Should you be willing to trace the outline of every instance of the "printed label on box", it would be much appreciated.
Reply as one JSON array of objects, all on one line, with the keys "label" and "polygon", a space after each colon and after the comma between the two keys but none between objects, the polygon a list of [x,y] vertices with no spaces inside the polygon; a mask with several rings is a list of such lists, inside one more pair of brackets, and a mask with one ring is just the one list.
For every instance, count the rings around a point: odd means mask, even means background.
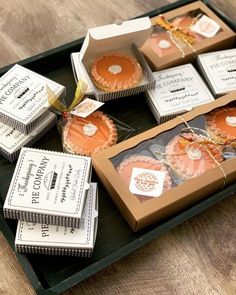
[{"label": "printed label on box", "polygon": [[41,112],[43,108],[48,109],[49,105],[47,100],[46,83],[50,88],[56,95],[60,95],[64,91],[64,87],[50,80],[19,65],[15,65],[4,75],[0,79],[0,112],[4,114],[9,117],[26,124],[28,123]]},{"label": "printed label on box", "polygon": [[89,247],[93,247],[95,233],[94,232],[94,223],[97,216],[97,212],[95,208],[96,200],[96,184],[91,184],[91,187],[89,191],[88,196],[86,200],[83,212],[80,222],[80,226],[77,230],[77,228],[66,227],[23,221],[21,221],[18,227],[16,238],[16,244],[33,245],[49,246],[60,247]]},{"label": "printed label on box", "polygon": [[131,178],[129,189],[134,194],[143,195],[153,197],[157,197],[161,195],[163,190],[164,183],[165,177],[165,172],[147,169],[137,168],[133,168]]},{"label": "printed label on box", "polygon": [[215,100],[201,78],[192,65],[188,64],[161,71],[155,72],[153,73],[156,80],[156,85],[155,89],[148,91],[148,94],[158,111],[160,115],[167,115],[183,111],[190,110],[194,107]]},{"label": "printed label on box", "polygon": [[210,53],[199,55],[199,59],[207,77],[211,84],[216,94],[224,93],[236,90],[236,49],[229,49],[231,50],[217,51],[219,52]]},{"label": "printed label on box", "polygon": [[81,204],[84,202],[85,192],[88,188],[88,179],[90,172],[90,164],[91,160],[89,157],[85,157],[34,149],[23,148],[21,151],[4,206],[6,208],[21,210],[32,210],[36,212],[51,213],[77,214],[82,211]]}]

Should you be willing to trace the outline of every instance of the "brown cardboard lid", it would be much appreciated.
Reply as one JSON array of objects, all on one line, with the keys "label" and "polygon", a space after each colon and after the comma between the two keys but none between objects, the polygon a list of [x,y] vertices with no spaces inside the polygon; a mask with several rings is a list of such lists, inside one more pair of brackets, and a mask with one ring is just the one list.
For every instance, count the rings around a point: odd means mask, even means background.
[{"label": "brown cardboard lid", "polygon": [[93,53],[103,53],[104,51],[109,52],[107,51],[117,50],[117,48],[129,48],[134,42],[137,47],[141,47],[151,34],[152,30],[152,25],[149,17],[144,17],[136,19],[122,22],[116,22],[116,23],[89,29],[82,46],[80,53],[81,61],[85,60],[89,56]]}]

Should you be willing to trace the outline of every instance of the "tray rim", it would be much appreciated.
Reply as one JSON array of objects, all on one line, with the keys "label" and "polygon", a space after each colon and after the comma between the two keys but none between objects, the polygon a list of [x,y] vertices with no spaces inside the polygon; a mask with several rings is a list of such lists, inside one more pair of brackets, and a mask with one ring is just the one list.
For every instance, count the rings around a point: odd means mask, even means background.
[{"label": "tray rim", "polygon": [[25,254],[19,254],[14,251],[14,236],[3,216],[0,213],[0,229],[17,257],[29,280],[38,295],[51,295],[55,293],[50,292],[56,292],[55,294],[60,294],[74,285],[93,275],[99,271],[122,258],[148,243],[177,226],[202,212],[226,198],[234,196],[236,193],[236,183],[198,203],[186,210],[168,219],[162,223],[131,242],[120,248],[80,271],[72,275],[53,286],[46,289],[43,287]]},{"label": "tray rim", "polygon": [[[139,237],[113,252],[83,269],[51,287],[45,289],[35,272],[26,255],[22,254],[16,253],[14,247],[14,243],[15,237],[8,224],[2,214],[2,209],[1,207],[0,220],[0,229],[16,256],[30,283],[38,295],[60,294],[75,285],[129,254],[151,241],[191,218],[202,212],[224,199],[232,196],[236,194],[236,183],[230,186],[187,209],[164,221],[159,225],[143,234]],[[0,76],[2,75],[17,63],[21,65],[26,65],[30,68],[37,68],[39,62],[47,64],[48,59],[62,55],[68,55],[68,59],[71,52],[79,49],[84,39],[84,37],[73,41],[30,57],[0,68]],[[198,1],[199,0],[180,0],[178,1],[140,15],[134,18],[147,16],[152,17],[156,15],[187,4]],[[235,31],[236,31],[236,22],[233,21],[226,15],[214,4],[209,0],[202,0],[202,2],[209,6],[213,11]]]}]

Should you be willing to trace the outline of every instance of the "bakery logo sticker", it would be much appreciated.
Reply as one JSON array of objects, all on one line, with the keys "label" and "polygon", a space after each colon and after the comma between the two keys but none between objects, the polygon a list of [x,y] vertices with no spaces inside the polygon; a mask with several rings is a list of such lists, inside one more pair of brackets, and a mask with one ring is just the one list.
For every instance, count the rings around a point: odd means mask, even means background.
[{"label": "bakery logo sticker", "polygon": [[158,180],[154,174],[149,172],[143,172],[141,173],[135,177],[135,185],[138,190],[145,192],[150,192],[154,190],[158,184]]},{"label": "bakery logo sticker", "polygon": [[165,172],[161,171],[152,170],[139,168],[133,168],[131,178],[129,189],[134,194],[142,195],[152,197],[157,197],[161,195],[163,190],[165,177]]},{"label": "bakery logo sticker", "polygon": [[85,118],[103,105],[105,103],[100,102],[87,98],[86,98],[74,108],[71,112],[71,114],[84,118]]}]

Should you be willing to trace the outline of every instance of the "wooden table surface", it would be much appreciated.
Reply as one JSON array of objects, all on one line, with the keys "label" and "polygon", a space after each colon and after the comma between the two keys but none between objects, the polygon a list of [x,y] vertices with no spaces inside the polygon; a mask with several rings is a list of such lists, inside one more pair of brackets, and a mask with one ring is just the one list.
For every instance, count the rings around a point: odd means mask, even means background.
[{"label": "wooden table surface", "polygon": [[[70,289],[63,295],[86,294],[154,294],[169,295],[178,294],[183,295],[200,294],[223,295],[236,293],[236,198],[233,196],[223,201],[147,245],[101,271],[95,275]],[[144,1],[132,0],[107,1],[97,0],[53,0],[49,1],[41,0],[0,0],[0,66],[6,65],[74,40],[84,36],[88,28],[113,22],[117,19],[127,19],[156,8],[174,0],[163,0],[159,1],[151,0]],[[0,234],[0,294],[9,295],[35,294],[17,260],[2,234]],[[236,0],[231,1],[213,0],[226,12],[233,17],[236,6]]]}]

